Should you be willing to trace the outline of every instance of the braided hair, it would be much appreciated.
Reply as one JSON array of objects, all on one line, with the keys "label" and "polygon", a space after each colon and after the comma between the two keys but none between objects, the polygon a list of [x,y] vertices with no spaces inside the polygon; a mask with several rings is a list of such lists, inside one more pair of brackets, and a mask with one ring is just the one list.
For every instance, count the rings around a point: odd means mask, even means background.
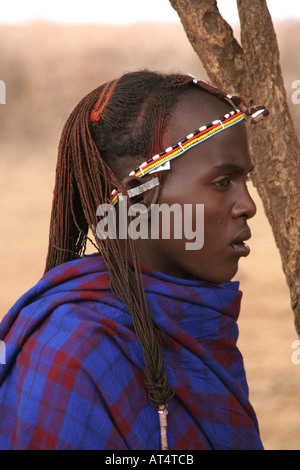
[{"label": "braided hair", "polygon": [[[125,74],[119,79],[100,86],[83,98],[70,115],[64,127],[59,145],[55,185],[50,225],[49,244],[45,272],[60,264],[81,257],[85,251],[89,229],[93,235],[95,246],[102,256],[110,273],[111,290],[125,305],[132,316],[135,332],[142,346],[145,365],[145,384],[148,390],[149,402],[162,413],[175,392],[167,381],[161,342],[161,333],[152,321],[150,309],[144,292],[138,254],[134,241],[129,236],[125,243],[125,255],[118,239],[100,239],[96,233],[97,220],[96,209],[99,205],[106,203],[113,189],[118,187],[125,194],[118,179],[125,162],[130,160],[133,166],[162,151],[162,137],[170,114],[181,94],[196,83],[192,76],[175,74],[165,75],[148,71],[141,71]],[[220,99],[226,98],[226,93],[202,81],[200,87]],[[239,97],[229,97],[238,105],[244,105]],[[133,263],[131,268],[128,263],[128,254]],[[244,106],[244,111],[249,110]]]}]

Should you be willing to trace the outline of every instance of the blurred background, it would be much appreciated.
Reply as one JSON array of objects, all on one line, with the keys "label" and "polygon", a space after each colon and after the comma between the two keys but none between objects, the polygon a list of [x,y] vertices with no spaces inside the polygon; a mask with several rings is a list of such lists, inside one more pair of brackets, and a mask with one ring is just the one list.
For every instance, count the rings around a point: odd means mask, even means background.
[{"label": "blurred background", "polygon": [[[41,278],[43,272],[48,241],[48,231],[58,143],[65,120],[81,98],[102,83],[117,77],[124,72],[145,68],[168,72],[189,72],[207,80],[206,74],[188,41],[176,13],[167,0],[137,1],[110,0],[60,1],[32,1],[12,0],[1,10],[0,31],[0,79],[6,83],[6,104],[0,104],[0,238],[2,246],[0,260],[0,319],[20,296]],[[253,235],[251,241],[251,255],[242,261],[238,275],[244,295],[239,323],[240,333],[238,345],[243,355],[250,389],[250,398],[258,417],[263,442],[267,450],[300,450],[300,365],[292,363],[292,344],[297,338],[287,285],[282,271],[280,257],[261,203],[254,188],[249,187],[258,207],[257,215],[250,223]],[[283,3],[271,0],[268,4],[275,25],[281,56],[281,63],[291,112],[299,136],[300,128],[300,106],[292,103],[293,82],[300,79],[299,45],[300,41],[300,1],[288,0]],[[218,0],[220,11],[239,37],[238,18],[234,0]]]}]

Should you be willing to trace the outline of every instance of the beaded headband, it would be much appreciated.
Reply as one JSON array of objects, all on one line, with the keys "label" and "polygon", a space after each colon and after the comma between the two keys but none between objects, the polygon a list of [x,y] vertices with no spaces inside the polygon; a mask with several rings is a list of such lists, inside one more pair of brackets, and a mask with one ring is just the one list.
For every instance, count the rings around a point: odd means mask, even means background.
[{"label": "beaded headband", "polygon": [[[171,160],[180,156],[191,148],[208,139],[220,132],[240,122],[245,119],[244,114],[238,109],[231,111],[221,118],[203,126],[187,136],[179,142],[171,147],[154,156],[139,166],[128,175],[131,176],[135,176],[140,178],[148,174],[153,173],[162,169],[167,169],[171,168],[168,164]],[[141,193],[150,189],[149,184],[145,183],[145,185],[136,187],[136,191],[132,190],[128,191],[128,196],[133,197]],[[114,189],[111,194],[111,204],[116,204],[120,190]],[[159,184],[158,178],[153,180],[151,187],[152,188]]]}]

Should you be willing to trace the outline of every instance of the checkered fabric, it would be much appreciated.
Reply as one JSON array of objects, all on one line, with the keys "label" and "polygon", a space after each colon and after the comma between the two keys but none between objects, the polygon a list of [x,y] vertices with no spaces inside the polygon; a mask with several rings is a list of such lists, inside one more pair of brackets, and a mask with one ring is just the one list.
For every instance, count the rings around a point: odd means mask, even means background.
[{"label": "checkered fabric", "polygon": [[[6,364],[0,364],[0,449],[67,449],[160,450],[160,431],[158,414],[148,402],[144,379],[144,364],[142,350],[134,332],[131,316],[125,306],[110,293],[109,275],[101,256],[91,255],[59,266],[48,273],[13,306],[0,325],[0,339],[5,342]],[[238,335],[237,320],[240,307],[241,293],[237,282],[216,285],[198,281],[177,279],[145,268],[143,272],[144,285],[150,303],[154,320],[160,326],[168,379],[176,392],[169,404],[168,425],[168,441],[170,450],[221,449],[262,449],[255,413],[248,400],[248,390],[242,357],[236,345]]]}]

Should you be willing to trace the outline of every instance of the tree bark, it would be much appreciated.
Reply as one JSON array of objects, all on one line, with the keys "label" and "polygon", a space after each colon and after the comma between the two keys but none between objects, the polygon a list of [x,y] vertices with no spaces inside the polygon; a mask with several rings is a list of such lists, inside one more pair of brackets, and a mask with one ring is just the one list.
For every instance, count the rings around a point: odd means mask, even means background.
[{"label": "tree bark", "polygon": [[241,95],[251,104],[264,104],[270,112],[269,118],[255,126],[249,125],[251,153],[255,167],[252,179],[262,200],[266,214],[272,228],[275,240],[281,256],[282,264],[291,295],[291,303],[294,314],[296,331],[300,337],[300,207],[299,203],[300,185],[300,147],[289,109],[280,64],[278,44],[271,17],[265,0],[237,0],[241,30],[241,46],[234,37],[232,29],[219,13],[216,0],[170,0],[171,5],[177,11],[188,38],[203,64],[212,83],[221,88]]}]

